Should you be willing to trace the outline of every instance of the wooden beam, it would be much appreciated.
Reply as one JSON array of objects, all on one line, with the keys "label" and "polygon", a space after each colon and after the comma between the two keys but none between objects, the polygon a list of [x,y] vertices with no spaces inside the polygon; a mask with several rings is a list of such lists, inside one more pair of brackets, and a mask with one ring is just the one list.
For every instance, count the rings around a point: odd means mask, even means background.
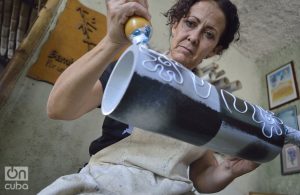
[{"label": "wooden beam", "polygon": [[47,32],[53,18],[57,13],[57,9],[59,5],[62,0],[48,0],[45,6],[41,10],[37,19],[32,28],[28,34],[24,39],[19,47],[15,52],[14,56],[6,66],[1,76],[0,81],[0,108],[2,108],[11,94],[20,74],[25,67],[27,61],[32,55],[36,49],[46,32]]}]

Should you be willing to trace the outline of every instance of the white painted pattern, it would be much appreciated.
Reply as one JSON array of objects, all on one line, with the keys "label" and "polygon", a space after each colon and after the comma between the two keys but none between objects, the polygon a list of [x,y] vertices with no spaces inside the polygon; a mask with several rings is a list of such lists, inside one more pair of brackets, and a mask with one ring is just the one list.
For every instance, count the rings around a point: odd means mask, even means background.
[{"label": "white painted pattern", "polygon": [[[150,49],[147,49],[141,45],[140,44],[139,49],[142,53],[147,55],[150,59],[143,60],[142,64],[144,68],[145,68],[150,71],[153,72],[159,71],[159,77],[165,81],[170,83],[173,79],[176,83],[181,84],[183,84],[183,77],[178,68],[180,65],[176,62],[172,60],[169,60],[166,56],[155,51]],[[170,67],[173,69],[168,70],[164,68]]]},{"label": "white painted pattern", "polygon": [[[206,82],[202,79],[198,78],[198,80],[195,75],[195,73],[194,75],[191,71],[190,74],[192,78],[194,86],[194,89],[195,91],[198,96],[205,99],[209,97],[211,93],[211,91],[212,85],[210,83]],[[199,86],[201,87],[198,87]]]},{"label": "white painted pattern", "polygon": [[267,111],[258,106],[251,104],[248,102],[243,100],[243,102],[245,106],[245,110],[241,111],[236,105],[237,98],[229,92],[225,91],[226,90],[221,89],[221,95],[224,102],[226,106],[230,113],[232,113],[232,112],[224,95],[225,92],[233,98],[233,106],[235,110],[236,111],[242,114],[246,113],[249,109],[248,110],[248,105],[250,105],[253,109],[252,120],[257,123],[261,123],[262,125],[262,132],[264,136],[268,138],[272,138],[274,131],[278,136],[282,135],[283,131],[281,127],[282,127],[283,123],[278,117],[274,116],[274,112]]},{"label": "white painted pattern", "polygon": [[[159,71],[159,77],[165,81],[170,82],[173,80],[177,83],[179,84],[183,84],[184,80],[182,75],[179,69],[186,69],[188,72],[189,70],[185,68],[180,64],[175,61],[170,59],[164,55],[150,49],[148,49],[142,46],[139,46],[139,49],[142,53],[147,55],[150,59],[143,60],[143,67],[152,72]],[[209,97],[211,93],[211,91],[212,85],[200,78],[197,78],[194,73],[193,74],[190,70],[190,75],[193,82],[193,86],[196,94],[200,97],[205,99]],[[163,67],[169,67],[173,69],[174,70],[167,70]]]}]

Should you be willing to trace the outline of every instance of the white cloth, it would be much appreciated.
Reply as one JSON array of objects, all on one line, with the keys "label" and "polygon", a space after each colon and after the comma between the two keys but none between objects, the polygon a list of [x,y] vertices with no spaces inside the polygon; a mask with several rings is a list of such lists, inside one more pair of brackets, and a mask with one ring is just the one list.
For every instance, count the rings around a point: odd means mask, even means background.
[{"label": "white cloth", "polygon": [[188,176],[188,167],[192,162],[202,156],[206,150],[181,141],[135,128],[130,136],[100,151],[91,157],[89,164],[80,173],[61,177],[52,184],[39,193],[43,195],[52,194],[77,194],[81,193],[108,194],[118,194],[122,195],[133,194],[166,195],[185,194],[191,192],[193,186]]},{"label": "white cloth", "polygon": [[136,128],[134,128],[132,134],[124,139],[100,151],[91,157],[89,164],[96,165],[103,163],[107,163],[120,164],[128,166],[138,167],[152,172],[158,175],[175,180],[190,182],[187,170],[191,162],[201,157],[207,149],[202,148],[171,138],[158,134]]},{"label": "white cloth", "polygon": [[41,191],[38,195],[63,195],[84,194],[119,195],[171,195],[184,194],[191,191],[193,184],[185,182],[172,180],[164,177],[159,176],[149,171],[123,165],[103,164],[99,166],[88,165],[81,170],[79,174],[74,174],[61,177],[49,186]]}]

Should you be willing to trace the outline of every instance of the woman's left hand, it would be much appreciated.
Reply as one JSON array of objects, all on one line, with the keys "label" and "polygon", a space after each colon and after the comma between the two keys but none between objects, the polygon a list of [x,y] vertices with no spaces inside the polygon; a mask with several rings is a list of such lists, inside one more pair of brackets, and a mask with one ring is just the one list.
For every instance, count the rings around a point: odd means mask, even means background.
[{"label": "woman's left hand", "polygon": [[252,171],[260,165],[257,163],[233,157],[226,157],[222,158],[220,164],[215,157],[212,151],[207,151],[202,157],[193,162],[190,166],[190,178],[198,192],[207,193],[214,193],[219,191],[223,189],[228,185],[236,178],[247,173]]},{"label": "woman's left hand", "polygon": [[234,157],[226,157],[222,163],[225,167],[226,169],[230,170],[233,176],[238,177],[242,175],[250,172],[256,169],[259,165],[260,164],[247,160],[241,159]]}]

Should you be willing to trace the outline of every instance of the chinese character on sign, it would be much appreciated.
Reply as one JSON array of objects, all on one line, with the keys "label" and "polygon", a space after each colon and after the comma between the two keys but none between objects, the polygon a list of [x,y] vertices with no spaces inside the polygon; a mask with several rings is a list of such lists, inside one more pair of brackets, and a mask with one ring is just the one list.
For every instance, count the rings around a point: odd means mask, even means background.
[{"label": "chinese character on sign", "polygon": [[97,30],[96,25],[96,20],[93,16],[93,18],[89,17],[89,12],[81,8],[79,8],[75,11],[79,12],[80,16],[81,16],[82,22],[78,28],[78,29],[82,31],[84,37],[83,42],[83,43],[87,44],[88,50],[88,51],[92,49],[92,48],[97,45],[91,40],[91,38],[90,34]]}]

